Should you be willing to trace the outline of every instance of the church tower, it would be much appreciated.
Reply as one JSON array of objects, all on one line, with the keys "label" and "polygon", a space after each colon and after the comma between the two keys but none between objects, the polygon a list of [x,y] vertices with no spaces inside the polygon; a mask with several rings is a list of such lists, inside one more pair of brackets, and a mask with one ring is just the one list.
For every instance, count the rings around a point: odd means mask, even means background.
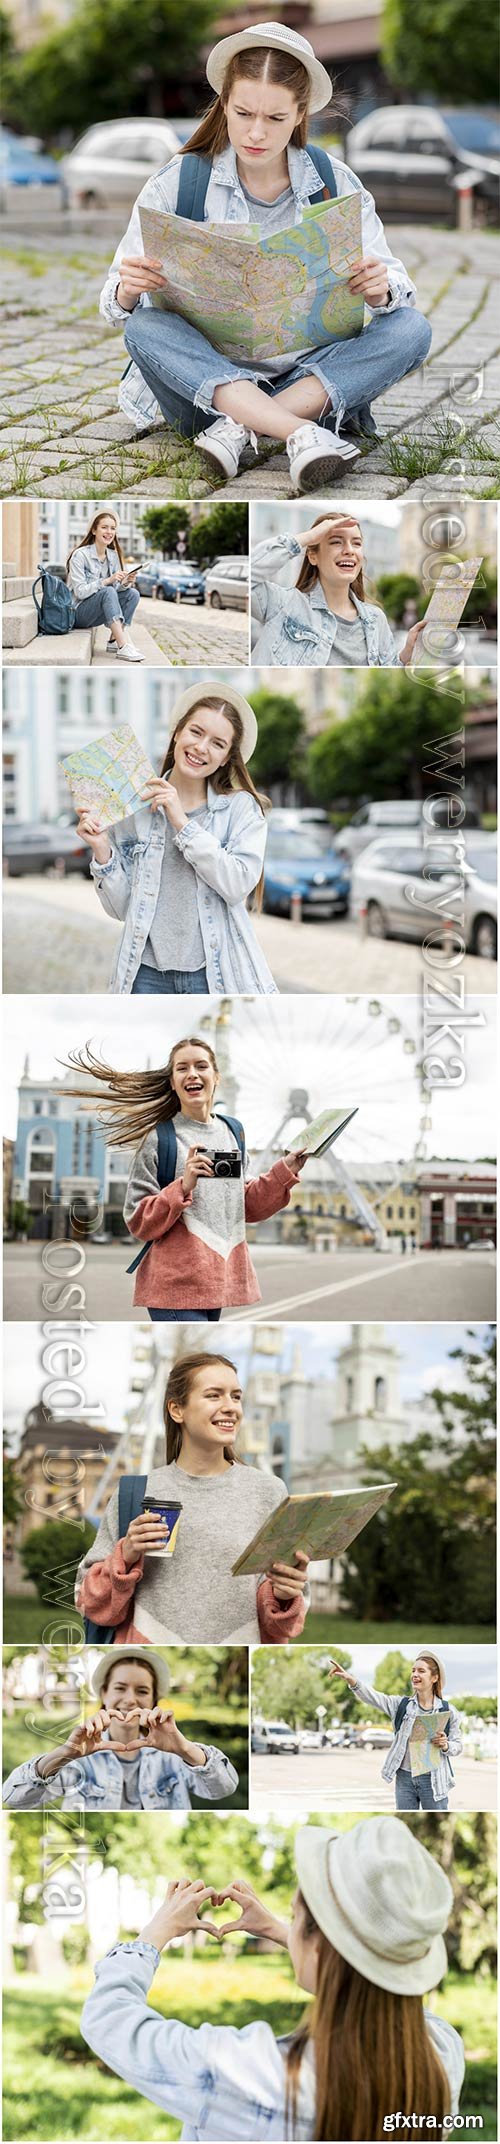
[{"label": "church tower", "polygon": [[398,1446],[408,1433],[408,1424],[400,1392],[399,1351],[387,1337],[383,1323],[353,1324],[350,1340],[338,1353],[332,1425],[332,1449],[336,1465],[350,1472],[359,1466],[359,1449],[363,1445],[372,1450],[386,1441]]}]

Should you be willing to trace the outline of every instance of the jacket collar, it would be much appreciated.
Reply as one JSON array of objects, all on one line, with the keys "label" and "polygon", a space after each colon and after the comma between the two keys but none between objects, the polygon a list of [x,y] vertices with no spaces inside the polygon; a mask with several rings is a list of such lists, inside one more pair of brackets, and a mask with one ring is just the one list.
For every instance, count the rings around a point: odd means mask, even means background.
[{"label": "jacket collar", "polygon": [[[321,582],[318,577],[309,593],[309,600],[312,608],[323,610],[328,616],[332,615],[323,590]],[[364,622],[368,615],[368,606],[351,590],[351,598],[360,617]]]},{"label": "jacket collar", "polygon": [[[296,199],[300,201],[307,200],[320,189],[321,183],[317,170],[311,158],[306,150],[302,150],[290,143],[287,150],[290,185]],[[218,157],[214,158],[212,169],[214,180],[241,195],[242,191],[238,172],[235,152],[232,145],[228,144]]]}]

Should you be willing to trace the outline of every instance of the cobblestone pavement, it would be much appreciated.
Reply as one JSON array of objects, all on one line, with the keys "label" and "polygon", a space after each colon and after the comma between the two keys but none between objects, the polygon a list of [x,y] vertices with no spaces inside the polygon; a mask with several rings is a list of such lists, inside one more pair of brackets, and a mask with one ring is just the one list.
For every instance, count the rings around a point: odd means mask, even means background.
[{"label": "cobblestone pavement", "polygon": [[[82,993],[106,993],[119,929],[100,907],[89,881],[74,876],[62,881],[32,877],[4,883],[4,988],[8,993],[73,992],[76,972]],[[296,926],[284,918],[261,916],[256,923],[257,934],[281,993],[345,992],[351,985],[354,971],[358,990],[406,993],[421,990],[423,970],[420,949],[414,945],[361,938],[356,927],[343,917],[331,924],[310,922]],[[471,957],[466,961],[465,980],[467,993],[488,994],[496,989],[497,964]]]},{"label": "cobblestone pavement", "polygon": [[150,598],[142,598],[138,617],[147,627],[158,646],[174,665],[223,664],[247,664],[249,659],[249,622],[247,614],[184,602],[172,604]]},{"label": "cobblestone pavement", "polygon": [[[291,495],[285,453],[267,446],[232,483],[221,487],[207,480],[206,465],[193,444],[162,425],[139,439],[117,409],[117,388],[125,357],[121,335],[106,329],[97,312],[98,294],[117,233],[105,221],[74,216],[63,222],[52,212],[39,230],[4,217],[4,309],[0,346],[5,379],[0,435],[0,496],[23,493],[69,498],[124,491],[149,498],[218,496],[240,498]],[[500,317],[498,305],[499,253],[497,235],[481,230],[468,235],[441,228],[395,225],[388,236],[416,281],[419,305],[432,321],[433,346],[424,370],[403,381],[378,401],[375,409],[383,440],[365,453],[346,480],[350,497],[422,496],[433,477],[433,495],[446,497],[453,462],[453,485],[472,496],[500,496]]]}]

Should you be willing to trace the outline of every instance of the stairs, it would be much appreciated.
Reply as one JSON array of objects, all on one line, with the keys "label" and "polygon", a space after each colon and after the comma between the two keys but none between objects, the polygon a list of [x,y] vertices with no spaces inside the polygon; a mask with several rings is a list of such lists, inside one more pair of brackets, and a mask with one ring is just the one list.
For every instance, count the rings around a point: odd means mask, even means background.
[{"label": "stairs", "polygon": [[[32,594],[32,582],[30,578],[19,576],[12,564],[6,563],[3,568],[2,589],[2,641],[5,664],[68,667],[111,664],[118,670],[125,666],[106,654],[108,627],[74,629],[62,635],[43,635],[38,633],[37,613]],[[146,664],[158,667],[171,667],[169,659],[157,644],[146,626],[134,623],[133,636]]]}]

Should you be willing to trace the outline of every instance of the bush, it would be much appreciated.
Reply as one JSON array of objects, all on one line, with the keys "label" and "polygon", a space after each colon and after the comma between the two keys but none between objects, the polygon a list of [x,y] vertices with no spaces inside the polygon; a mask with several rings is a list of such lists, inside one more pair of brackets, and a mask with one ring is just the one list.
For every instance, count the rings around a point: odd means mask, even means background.
[{"label": "bush", "polygon": [[76,1522],[56,1520],[32,1530],[21,1550],[21,1558],[27,1575],[35,1586],[40,1602],[55,1602],[61,1608],[74,1606],[74,1585],[79,1562],[95,1540],[95,1529],[85,1520],[80,1527]]}]

